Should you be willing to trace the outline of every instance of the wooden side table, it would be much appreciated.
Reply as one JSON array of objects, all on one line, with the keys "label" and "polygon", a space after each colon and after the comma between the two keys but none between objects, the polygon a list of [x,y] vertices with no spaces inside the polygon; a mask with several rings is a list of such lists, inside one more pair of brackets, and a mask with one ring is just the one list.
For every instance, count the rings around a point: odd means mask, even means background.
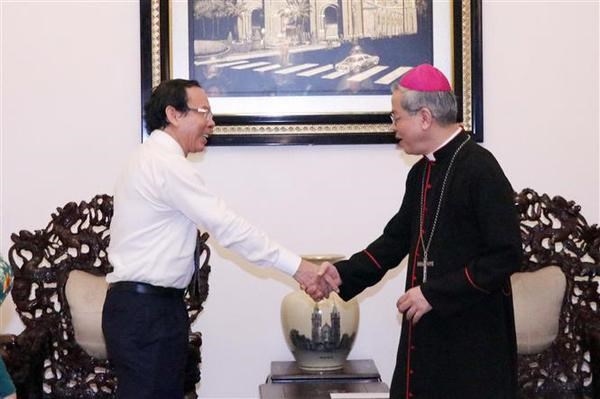
[{"label": "wooden side table", "polygon": [[266,383],[259,386],[260,399],[330,399],[332,393],[365,393],[365,398],[372,397],[376,392],[381,395],[374,395],[379,398],[384,397],[389,390],[386,384],[382,382],[380,375],[373,361],[369,359],[363,360],[348,360],[343,369],[329,372],[309,372],[299,369],[295,362],[275,361],[271,363],[271,372],[267,378]]},{"label": "wooden side table", "polygon": [[375,398],[370,394],[379,393],[386,395],[377,395],[376,398],[381,399],[386,397],[389,390],[386,384],[379,382],[339,382],[335,383],[319,381],[321,382],[313,382],[277,384],[263,384],[259,386],[260,399],[331,399],[331,393],[363,393],[366,395],[355,399],[364,399]]}]

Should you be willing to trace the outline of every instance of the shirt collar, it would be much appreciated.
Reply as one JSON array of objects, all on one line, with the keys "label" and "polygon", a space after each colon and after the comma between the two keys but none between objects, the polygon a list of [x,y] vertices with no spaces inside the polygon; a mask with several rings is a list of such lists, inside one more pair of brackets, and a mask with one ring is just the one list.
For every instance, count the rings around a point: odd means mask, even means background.
[{"label": "shirt collar", "polygon": [[435,152],[438,152],[437,151],[445,146],[451,141],[462,131],[462,127],[459,127],[449,138],[433,151],[429,153],[428,153],[424,156],[430,161],[434,162],[436,161]]},{"label": "shirt collar", "polygon": [[177,141],[169,134],[162,130],[156,129],[150,135],[148,140],[163,148],[165,150],[171,153],[180,155],[185,157],[185,153]]}]

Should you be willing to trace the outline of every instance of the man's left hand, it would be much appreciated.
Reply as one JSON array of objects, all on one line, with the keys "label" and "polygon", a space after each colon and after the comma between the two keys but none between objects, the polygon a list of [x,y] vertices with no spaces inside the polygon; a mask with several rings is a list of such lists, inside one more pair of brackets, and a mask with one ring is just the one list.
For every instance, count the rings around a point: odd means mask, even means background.
[{"label": "man's left hand", "polygon": [[397,307],[399,312],[403,313],[405,318],[415,324],[420,320],[423,315],[430,311],[432,307],[423,295],[420,287],[413,287],[403,294],[397,301]]}]

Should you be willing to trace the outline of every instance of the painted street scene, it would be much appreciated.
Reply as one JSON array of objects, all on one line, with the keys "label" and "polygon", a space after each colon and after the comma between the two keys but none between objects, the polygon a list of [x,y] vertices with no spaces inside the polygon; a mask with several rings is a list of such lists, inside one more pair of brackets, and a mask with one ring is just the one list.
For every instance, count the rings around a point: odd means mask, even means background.
[{"label": "painted street scene", "polygon": [[190,77],[199,81],[211,96],[276,96],[368,94],[378,95],[389,94],[389,85],[412,66],[425,62],[433,63],[433,45],[431,0],[189,0]]}]

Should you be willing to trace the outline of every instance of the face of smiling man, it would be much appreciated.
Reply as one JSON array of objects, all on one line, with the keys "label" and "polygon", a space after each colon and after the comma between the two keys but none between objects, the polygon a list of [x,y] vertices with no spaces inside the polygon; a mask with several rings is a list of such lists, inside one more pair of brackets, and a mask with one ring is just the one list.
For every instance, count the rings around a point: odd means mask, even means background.
[{"label": "face of smiling man", "polygon": [[179,144],[182,148],[186,156],[190,153],[202,152],[207,143],[209,136],[212,135],[215,125],[207,95],[203,89],[198,87],[186,88],[188,110],[184,112],[179,111],[169,105],[166,109],[167,116],[170,123],[165,129]]},{"label": "face of smiling man", "polygon": [[399,90],[395,90],[392,95],[392,111],[391,115],[393,119],[392,124],[396,139],[400,140],[398,146],[408,154],[423,154],[427,153],[427,144],[428,136],[426,132],[428,125],[426,119],[423,114],[424,110],[420,110],[414,113],[410,113],[402,107],[403,93]]}]

